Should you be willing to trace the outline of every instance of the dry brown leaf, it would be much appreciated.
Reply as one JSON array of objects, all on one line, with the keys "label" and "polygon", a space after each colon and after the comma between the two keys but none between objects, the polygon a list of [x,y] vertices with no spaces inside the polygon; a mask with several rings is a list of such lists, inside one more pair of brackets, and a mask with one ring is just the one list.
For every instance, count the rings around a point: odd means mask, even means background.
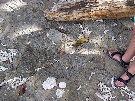
[{"label": "dry brown leaf", "polygon": [[3,63],[10,64],[10,61],[8,60],[4,61],[3,62]]},{"label": "dry brown leaf", "polygon": [[23,95],[25,93],[26,85],[23,84],[21,87],[20,89],[19,87],[19,96]]}]

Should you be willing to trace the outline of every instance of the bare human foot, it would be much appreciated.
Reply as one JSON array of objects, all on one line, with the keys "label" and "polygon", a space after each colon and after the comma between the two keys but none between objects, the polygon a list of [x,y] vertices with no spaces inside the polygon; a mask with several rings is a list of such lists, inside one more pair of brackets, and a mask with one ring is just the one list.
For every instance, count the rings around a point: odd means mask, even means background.
[{"label": "bare human foot", "polygon": [[[120,61],[120,54],[116,54],[112,57],[115,59],[119,61]],[[117,51],[109,51],[109,55],[110,55],[115,52]]]}]

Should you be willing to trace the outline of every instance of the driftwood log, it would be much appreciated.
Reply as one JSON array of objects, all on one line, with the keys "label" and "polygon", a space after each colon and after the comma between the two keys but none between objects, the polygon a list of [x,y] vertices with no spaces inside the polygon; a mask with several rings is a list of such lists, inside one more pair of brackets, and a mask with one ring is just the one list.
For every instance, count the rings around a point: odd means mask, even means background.
[{"label": "driftwood log", "polygon": [[44,14],[46,18],[50,20],[61,21],[77,21],[86,20],[90,20],[111,19],[117,19],[127,17],[133,17],[135,14],[135,7],[134,0],[82,0],[84,1],[69,2],[65,2],[56,4],[51,8],[44,11]]}]

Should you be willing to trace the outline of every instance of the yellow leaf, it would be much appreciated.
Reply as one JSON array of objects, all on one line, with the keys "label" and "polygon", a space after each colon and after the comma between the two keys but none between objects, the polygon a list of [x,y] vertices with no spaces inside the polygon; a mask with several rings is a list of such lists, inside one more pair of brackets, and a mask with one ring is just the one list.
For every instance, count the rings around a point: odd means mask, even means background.
[{"label": "yellow leaf", "polygon": [[78,40],[77,41],[74,45],[74,47],[77,47],[82,44],[86,42],[86,39],[85,38],[81,38]]}]

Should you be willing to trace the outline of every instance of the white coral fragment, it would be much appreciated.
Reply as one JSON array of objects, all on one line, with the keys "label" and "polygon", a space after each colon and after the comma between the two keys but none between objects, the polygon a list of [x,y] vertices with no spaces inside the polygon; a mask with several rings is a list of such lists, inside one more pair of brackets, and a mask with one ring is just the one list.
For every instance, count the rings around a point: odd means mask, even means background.
[{"label": "white coral fragment", "polygon": [[15,49],[8,49],[9,53],[8,52],[8,57],[11,63],[12,61],[13,63],[13,57],[17,55],[17,50]]},{"label": "white coral fragment", "polygon": [[46,81],[44,81],[42,85],[45,90],[50,89],[51,89],[56,86],[57,86],[56,83],[56,78],[52,77],[48,77]]},{"label": "white coral fragment", "polygon": [[92,31],[89,30],[88,27],[84,28],[80,23],[79,25],[82,30],[81,32],[83,33],[79,34],[78,39],[83,38],[84,37],[84,33],[85,33],[89,36],[90,35]]},{"label": "white coral fragment", "polygon": [[92,75],[96,74],[94,73],[96,72],[91,72],[91,74],[89,78],[89,81],[91,79]]},{"label": "white coral fragment", "polygon": [[46,67],[40,67],[42,68],[38,68],[34,70],[37,71],[37,72],[42,69]]},{"label": "white coral fragment", "polygon": [[2,66],[0,66],[0,71],[5,71],[9,68],[6,68]]},{"label": "white coral fragment", "polygon": [[116,78],[112,77],[111,80],[111,84],[113,89],[117,89],[116,88],[114,84],[114,79]]},{"label": "white coral fragment", "polygon": [[78,89],[77,87],[77,90],[80,90],[81,88],[81,84]]},{"label": "white coral fragment", "polygon": [[110,100],[116,97],[113,97],[111,90],[111,88],[106,86],[105,84],[100,82],[98,85],[101,91],[101,93],[97,92],[95,94],[104,101],[112,101]]},{"label": "white coral fragment", "polygon": [[28,79],[29,78],[16,77],[14,77],[14,78],[7,81],[7,82],[11,87],[16,89],[17,87],[25,83]]},{"label": "white coral fragment", "polygon": [[[108,87],[103,83],[100,82],[98,85],[101,92],[99,92],[101,93],[97,92],[95,94],[104,101],[112,101],[110,100],[117,97],[115,95],[113,98],[112,94],[113,96],[112,91],[112,89],[117,89],[114,84],[114,79],[116,78],[112,77],[111,79],[111,83],[112,87]],[[119,100],[122,101],[135,101],[134,98],[135,100],[135,92],[131,91],[127,86],[123,87],[120,87],[120,92],[122,96],[128,95],[129,97],[129,99],[127,100]]]},{"label": "white coral fragment", "polygon": [[63,95],[65,91],[63,90],[65,89],[57,89],[56,92],[57,98],[61,98]]},{"label": "white coral fragment", "polygon": [[110,30],[106,30],[105,29],[104,34],[108,34],[106,33]]},{"label": "white coral fragment", "polygon": [[0,51],[0,62],[8,60],[11,62],[13,62],[13,57],[16,56],[17,52],[17,50],[15,49],[8,49],[9,52],[8,52],[1,50]]},{"label": "white coral fragment", "polygon": [[8,60],[8,56],[9,57],[7,52],[2,50],[0,50],[0,62]]},{"label": "white coral fragment", "polygon": [[66,88],[66,83],[64,82],[60,82],[59,84],[59,88]]}]

